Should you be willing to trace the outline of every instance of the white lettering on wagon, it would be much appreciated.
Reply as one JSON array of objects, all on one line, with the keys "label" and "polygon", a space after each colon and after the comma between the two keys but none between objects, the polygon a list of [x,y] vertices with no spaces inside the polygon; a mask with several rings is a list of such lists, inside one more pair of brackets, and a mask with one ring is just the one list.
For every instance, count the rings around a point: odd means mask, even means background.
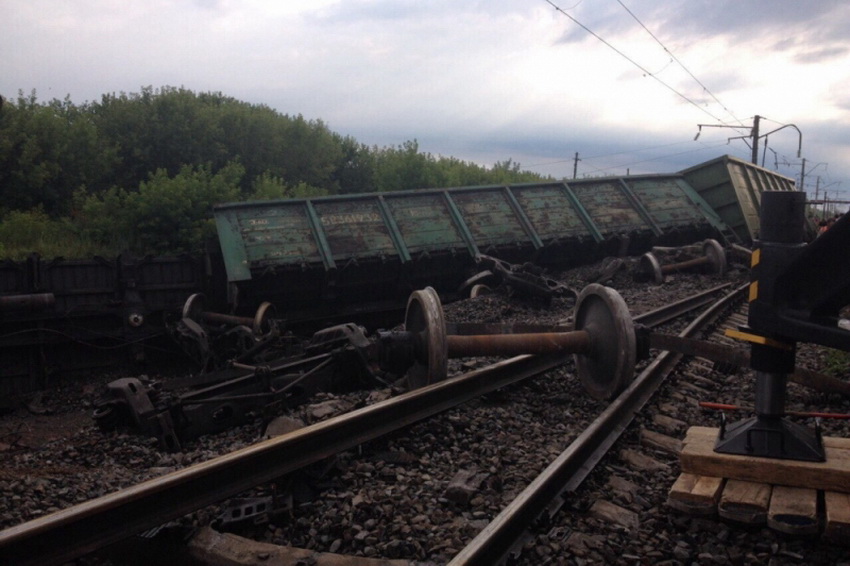
[{"label": "white lettering on wagon", "polygon": [[321,217],[322,226],[327,226],[345,224],[352,224],[370,222],[380,222],[381,220],[380,216],[376,213],[372,212],[366,213],[329,214]]}]

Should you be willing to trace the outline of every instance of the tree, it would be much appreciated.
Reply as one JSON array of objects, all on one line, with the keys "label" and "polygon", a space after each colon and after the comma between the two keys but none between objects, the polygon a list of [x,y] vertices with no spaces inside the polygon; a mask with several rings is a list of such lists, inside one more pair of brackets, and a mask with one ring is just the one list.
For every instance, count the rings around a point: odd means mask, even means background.
[{"label": "tree", "polygon": [[309,198],[321,196],[325,196],[328,194],[326,190],[301,183],[294,186],[290,186],[284,183],[282,179],[278,178],[266,173],[256,178],[253,186],[253,190],[250,196],[250,200],[278,200],[294,198]]},{"label": "tree", "polygon": [[336,139],[340,146],[341,152],[340,160],[335,169],[333,180],[334,184],[339,187],[340,193],[359,193],[372,192],[376,190],[376,157],[367,145],[358,143],[353,137],[343,137],[336,135]]},{"label": "tree", "polygon": [[115,162],[115,153],[112,147],[101,137],[86,108],[77,108],[67,98],[63,101],[55,100],[47,104],[38,104],[36,94],[33,90],[27,98],[20,92],[16,103],[5,102],[0,113],[0,195],[4,207],[11,210],[28,210],[40,205],[47,214],[55,217],[69,212],[73,192],[82,186],[97,185],[108,175]]},{"label": "tree", "polygon": [[159,169],[146,181],[141,183],[137,191],[130,192],[115,187],[99,195],[80,196],[77,221],[83,234],[90,238],[104,240],[119,237],[123,246],[137,254],[163,254],[181,252],[199,252],[208,238],[215,236],[215,227],[212,217],[212,205],[238,200],[240,195],[239,185],[245,170],[239,163],[231,163],[213,174],[208,166],[196,167],[185,166],[173,177],[164,169]]},{"label": "tree", "polygon": [[[185,88],[165,87],[156,90],[149,86],[136,93],[105,94],[100,101],[76,106],[69,99],[38,103],[35,91],[4,103],[0,110],[0,212],[37,210],[82,242],[92,242],[106,250],[129,249],[143,254],[194,250],[212,227],[209,212],[214,203],[246,199],[301,198],[332,194],[395,191],[438,187],[509,183],[541,179],[539,175],[526,172],[510,159],[488,168],[456,159],[423,153],[415,139],[396,146],[370,147],[331,131],[324,122],[281,113],[264,105],[244,103],[218,92],[196,93]],[[37,225],[40,215],[13,218],[19,224],[29,218]]]},{"label": "tree", "polygon": [[374,150],[376,154],[376,167],[375,178],[376,190],[383,192],[435,187],[441,185],[440,181],[442,177],[434,159],[431,155],[419,152],[418,142],[414,139],[406,141],[400,146]]}]

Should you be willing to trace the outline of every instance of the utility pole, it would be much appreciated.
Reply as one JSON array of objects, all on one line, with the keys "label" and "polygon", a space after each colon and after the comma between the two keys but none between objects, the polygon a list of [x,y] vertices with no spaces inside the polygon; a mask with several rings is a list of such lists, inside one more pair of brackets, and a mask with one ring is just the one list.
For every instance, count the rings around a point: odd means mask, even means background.
[{"label": "utility pole", "polygon": [[804,181],[805,177],[806,159],[807,158],[802,158],[801,179],[801,189],[804,193],[805,191],[805,186]]},{"label": "utility pole", "polygon": [[754,118],[752,132],[752,163],[758,165],[758,151],[759,129],[759,125],[761,117],[759,115],[755,115]]},{"label": "utility pole", "polygon": [[574,162],[573,175],[573,179],[576,179],[577,175],[577,165],[580,160],[579,157],[579,153],[577,152],[575,153]]},{"label": "utility pole", "polygon": [[[763,117],[759,115],[755,115],[750,134],[741,136],[731,137],[726,141],[737,139],[752,139],[752,153],[751,160],[753,164],[758,165],[758,161],[759,139],[764,136],[765,140],[771,134],[787,127],[791,127],[797,130],[799,137],[797,157],[801,157],[802,141],[802,133],[796,125],[792,124],[785,124],[765,134],[760,134],[760,121]],[[732,128],[739,129],[744,126],[737,126],[721,124],[697,124],[698,131],[694,138],[694,142],[699,138],[703,127],[726,128]]]}]

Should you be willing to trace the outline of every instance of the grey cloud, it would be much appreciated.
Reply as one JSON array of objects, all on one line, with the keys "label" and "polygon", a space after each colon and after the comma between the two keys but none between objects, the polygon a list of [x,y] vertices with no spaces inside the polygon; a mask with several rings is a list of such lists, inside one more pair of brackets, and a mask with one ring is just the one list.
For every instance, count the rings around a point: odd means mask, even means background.
[{"label": "grey cloud", "polygon": [[[831,42],[844,43],[850,32],[850,10],[846,9],[844,3],[833,0],[810,0],[805,2],[766,0],[675,0],[661,2],[655,0],[636,0],[623,3],[660,40],[674,44],[692,44],[708,37],[727,36],[731,42],[739,41],[746,42],[764,37],[769,41],[764,48],[785,49],[807,45],[821,45]],[[581,4],[571,15],[605,38],[640,25],[619,5],[603,10],[596,5]],[[574,25],[574,29],[566,30],[562,41],[571,43],[587,33]]]},{"label": "grey cloud", "polygon": [[[810,0],[806,2],[778,2],[774,0],[749,0],[745,2],[738,0],[682,0],[660,4],[646,0],[638,3],[639,7],[645,6],[652,12],[652,18],[662,24],[666,36],[685,33],[694,38],[722,34],[734,36],[745,34],[760,34],[769,29],[778,30],[787,25],[786,31],[791,32],[791,26],[796,26],[819,20],[823,16],[829,14],[846,25],[847,21],[839,4],[833,0]],[[638,10],[632,9],[638,15]]]},{"label": "grey cloud", "polygon": [[193,0],[193,4],[203,9],[212,10],[212,11],[217,10],[221,8],[222,4],[221,0]]},{"label": "grey cloud", "polygon": [[839,46],[825,47],[821,49],[807,50],[797,54],[793,59],[799,63],[822,63],[822,62],[843,57],[850,51],[850,45],[843,45]]},{"label": "grey cloud", "polygon": [[443,19],[456,21],[465,14],[484,14],[501,17],[513,14],[528,14],[527,4],[506,0],[459,2],[455,0],[431,0],[424,2],[417,0],[376,0],[364,2],[341,2],[321,10],[313,16],[315,21],[329,23],[339,23],[349,25],[357,25],[365,23],[377,23],[398,21]]}]

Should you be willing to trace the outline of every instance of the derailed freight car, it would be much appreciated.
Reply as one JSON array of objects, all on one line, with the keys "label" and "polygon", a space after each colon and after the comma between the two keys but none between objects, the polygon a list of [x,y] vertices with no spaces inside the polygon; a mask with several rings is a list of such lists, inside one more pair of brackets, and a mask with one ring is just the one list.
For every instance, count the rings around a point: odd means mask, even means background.
[{"label": "derailed freight car", "polygon": [[796,191],[795,180],[729,155],[725,155],[718,158],[695,166],[680,172],[684,180],[707,202],[728,228],[730,239],[748,245],[759,236],[759,217],[762,193],[766,191]]},{"label": "derailed freight car", "polygon": [[221,204],[213,209],[233,303],[239,310],[252,311],[260,301],[271,301],[288,320],[399,308],[414,289],[431,286],[450,299],[482,254],[511,262],[531,262],[544,267],[568,267],[611,255],[640,254],[655,245],[685,244],[728,231],[715,211],[678,175],[647,175],[499,186],[466,187],[303,199]]},{"label": "derailed freight car", "polygon": [[0,373],[0,404],[7,395],[43,388],[50,377],[74,369],[144,354],[152,338],[163,335],[166,318],[179,315],[188,296],[203,292],[209,309],[251,316],[264,300],[274,303],[278,317],[291,321],[361,320],[366,313],[402,309],[412,290],[433,286],[449,301],[476,266],[476,258],[483,254],[514,263],[532,262],[543,267],[564,268],[612,255],[641,254],[654,245],[682,245],[711,236],[725,243],[749,244],[758,232],[758,208],[763,190],[794,190],[793,180],[727,155],[675,174],[629,176],[501,186],[455,188],[220,205],[214,211],[220,239],[205,256],[160,257],[69,260],[33,256],[26,261],[0,261],[0,349],[5,363]]}]

